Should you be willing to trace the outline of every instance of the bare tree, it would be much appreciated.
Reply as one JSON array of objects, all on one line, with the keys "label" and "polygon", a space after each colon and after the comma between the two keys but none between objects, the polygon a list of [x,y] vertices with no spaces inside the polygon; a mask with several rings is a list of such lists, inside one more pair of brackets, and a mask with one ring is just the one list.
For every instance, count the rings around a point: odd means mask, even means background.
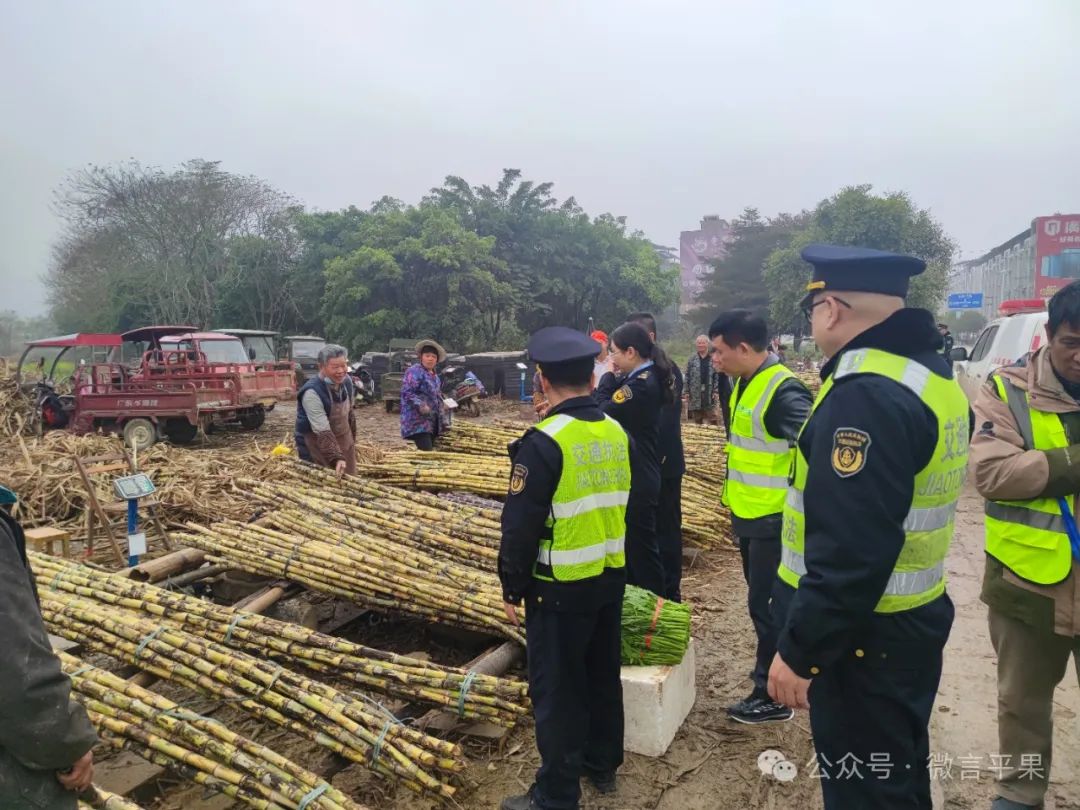
[{"label": "bare tree", "polygon": [[[54,260],[47,277],[52,305],[58,321],[73,328],[86,328],[75,319],[98,320],[94,328],[120,328],[147,321],[211,326],[222,311],[233,308],[234,298],[258,287],[287,299],[288,285],[247,277],[265,272],[280,277],[284,263],[296,260],[296,239],[290,224],[296,208],[293,200],[257,178],[235,175],[221,170],[217,162],[192,159],[171,173],[134,162],[110,166],[92,166],[71,174],[56,193],[55,208],[66,224],[64,233],[54,250]],[[237,261],[236,250],[250,240],[258,240],[273,262]],[[265,302],[243,313],[252,317],[251,326],[285,308],[286,302]],[[92,314],[79,304],[89,298],[97,305]]]}]

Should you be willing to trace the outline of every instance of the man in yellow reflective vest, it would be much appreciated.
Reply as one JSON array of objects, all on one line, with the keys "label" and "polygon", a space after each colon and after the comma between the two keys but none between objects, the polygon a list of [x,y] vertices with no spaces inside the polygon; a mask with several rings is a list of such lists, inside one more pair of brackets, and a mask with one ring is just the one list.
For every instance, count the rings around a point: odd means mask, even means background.
[{"label": "man in yellow reflective vest", "polygon": [[625,582],[626,509],[631,484],[630,439],[618,422],[602,413],[591,395],[591,382],[599,344],[588,336],[564,327],[547,327],[532,335],[527,348],[531,359],[537,363],[549,409],[544,419],[511,445],[512,475],[502,517],[502,537],[498,566],[507,616],[515,625],[519,620],[517,609],[524,600],[530,694],[533,703],[541,765],[528,793],[504,799],[501,810],[578,810],[581,791],[579,781],[584,774],[600,793],[615,792],[615,773],[623,758],[623,721],[620,663],[621,606]]},{"label": "man in yellow reflective vest", "polygon": [[1055,689],[1064,677],[1070,656],[1080,672],[1080,563],[1069,537],[1061,503],[1075,517],[1080,486],[1080,282],[1074,282],[1056,293],[1048,303],[1047,344],[1011,366],[996,370],[980,391],[975,401],[976,429],[971,449],[976,488],[985,497],[986,561],[982,598],[989,608],[989,626],[998,664],[998,727],[1001,764],[993,810],[1018,810],[1042,807],[1050,776],[1053,733],[1052,713]]},{"label": "man in yellow reflective vest", "polygon": [[721,314],[708,329],[714,355],[724,373],[734,380],[729,409],[726,471],[723,501],[731,510],[732,528],[738,541],[748,593],[748,608],[757,639],[752,693],[727,709],[728,716],[739,723],[754,724],[792,719],[795,710],[771,700],[767,690],[768,671],[776,651],[776,625],[771,616],[771,598],[781,555],[781,517],[797,438],[809,413],[813,399],[804,384],[768,349],[769,332],[764,317],[738,308]]},{"label": "man in yellow reflective vest", "polygon": [[956,503],[966,474],[971,411],[941,354],[941,337],[930,312],[903,306],[910,278],[925,269],[923,260],[864,248],[811,245],[801,255],[815,270],[802,306],[818,347],[830,358],[822,370],[823,384],[798,443],[793,478],[783,509],[782,550],[774,607],[784,619],[769,677],[770,696],[793,708],[808,708],[826,810],[931,809],[928,725],[941,673],[942,655],[955,613],[945,589],[945,559],[953,533]]}]

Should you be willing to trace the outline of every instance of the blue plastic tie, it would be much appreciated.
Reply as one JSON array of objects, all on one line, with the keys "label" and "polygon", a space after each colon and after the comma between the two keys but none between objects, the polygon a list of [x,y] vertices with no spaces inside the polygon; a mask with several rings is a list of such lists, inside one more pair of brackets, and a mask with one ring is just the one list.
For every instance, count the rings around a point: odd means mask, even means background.
[{"label": "blue plastic tie", "polygon": [[231,619],[224,637],[224,644],[228,646],[231,642],[232,634],[238,623],[245,618],[244,614],[238,613]]},{"label": "blue plastic tie", "polygon": [[371,763],[372,767],[376,764],[381,753],[382,746],[388,732],[393,722],[392,720],[387,720],[379,736],[376,741],[372,750]]},{"label": "blue plastic tie", "polygon": [[136,649],[135,658],[139,658],[142,654],[149,643],[156,638],[159,633],[165,628],[159,627],[155,629],[155,630],[143,637]]},{"label": "blue plastic tie", "polygon": [[465,678],[459,693],[458,706],[458,714],[459,718],[464,718],[465,714],[465,701],[477,674],[476,670],[469,670]]},{"label": "blue plastic tie", "polygon": [[325,793],[330,787],[328,783],[324,782],[303,797],[298,804],[297,810],[307,810],[308,806]]}]

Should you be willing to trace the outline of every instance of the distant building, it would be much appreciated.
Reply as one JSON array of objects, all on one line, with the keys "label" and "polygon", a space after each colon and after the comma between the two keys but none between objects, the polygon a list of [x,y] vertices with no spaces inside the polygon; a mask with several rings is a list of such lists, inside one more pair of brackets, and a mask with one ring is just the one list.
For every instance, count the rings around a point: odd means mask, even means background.
[{"label": "distant building", "polygon": [[694,306],[702,288],[704,279],[711,270],[710,261],[722,258],[726,253],[727,248],[733,237],[733,232],[729,223],[716,215],[707,215],[701,221],[700,229],[692,231],[683,231],[680,235],[680,301],[680,311],[685,313]]},{"label": "distant building", "polygon": [[949,293],[983,293],[982,313],[988,320],[996,317],[1002,301],[1017,299],[1050,298],[1056,290],[1080,278],[1080,215],[1057,215],[1034,218],[1030,227],[975,259],[954,264],[949,276]]}]

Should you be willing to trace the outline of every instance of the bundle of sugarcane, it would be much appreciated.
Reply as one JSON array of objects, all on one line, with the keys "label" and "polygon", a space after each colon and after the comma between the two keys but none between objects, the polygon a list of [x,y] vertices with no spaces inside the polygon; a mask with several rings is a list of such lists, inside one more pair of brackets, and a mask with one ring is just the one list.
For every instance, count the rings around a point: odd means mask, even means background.
[{"label": "bundle of sugarcane", "polygon": [[465,767],[460,747],[398,723],[392,716],[331,687],[312,680],[281,666],[147,619],[129,611],[109,607],[59,591],[42,591],[41,612],[51,632],[139,667],[156,676],[208,696],[222,698],[256,718],[275,723],[376,772],[392,778],[414,790],[449,799],[456,792],[451,782]]},{"label": "bundle of sugarcane", "polygon": [[509,727],[528,714],[527,686],[522,682],[438,665],[356,644],[297,625],[226,607],[74,563],[30,551],[29,556],[41,588],[58,591],[142,615],[224,645],[263,657],[303,667],[326,676],[349,680],[373,692],[448,709],[465,719],[480,719]]},{"label": "bundle of sugarcane", "polygon": [[375,501],[379,502],[394,501],[420,519],[439,522],[443,528],[452,534],[460,532],[459,536],[470,538],[475,536],[477,527],[486,527],[498,534],[502,504],[489,501],[479,504],[449,502],[436,495],[402,488],[355,476],[338,477],[328,470],[291,457],[281,459],[284,471],[275,473],[275,480],[300,486],[315,484],[324,492],[334,492],[365,502]]},{"label": "bundle of sugarcane", "polygon": [[[500,536],[499,529],[487,521],[465,519],[456,523],[453,534],[434,520],[417,518],[404,499],[357,499],[298,484],[276,485],[246,482],[252,493],[269,506],[286,506],[266,515],[266,522],[279,528],[292,530],[311,539],[339,542],[365,551],[369,538],[380,538],[427,551],[434,556],[457,561],[465,565],[495,572]],[[467,540],[461,537],[467,532]]]},{"label": "bundle of sugarcane", "polygon": [[[78,810],[144,810],[141,806],[130,800],[117,794],[106,791],[96,786],[92,786],[89,790],[79,795]],[[65,666],[70,656],[63,655]],[[78,659],[70,659],[73,661]]]},{"label": "bundle of sugarcane", "polygon": [[480,455],[469,455],[453,452],[442,452],[404,451],[387,455],[385,460],[378,464],[358,464],[357,473],[396,486],[435,492],[444,491],[466,491],[481,495],[504,496],[507,491],[510,474],[510,464],[508,456]]},{"label": "bundle of sugarcane", "polygon": [[508,622],[502,602],[500,585],[497,576],[398,544],[372,538],[363,549],[311,540],[303,536],[256,525],[226,521],[209,528],[189,523],[190,534],[176,536],[177,542],[204,550],[216,561],[224,561],[242,570],[293,580],[317,591],[346,598],[373,609],[400,613],[420,619],[458,626],[489,635],[497,635],[524,642],[520,631]]},{"label": "bundle of sugarcane", "polygon": [[667,600],[639,587],[628,585],[625,590],[622,609],[621,656],[624,665],[674,665],[681,662],[688,646],[690,630],[690,610],[688,605]]},{"label": "bundle of sugarcane", "polygon": [[683,424],[683,441],[687,475],[714,484],[723,484],[726,468],[726,456],[725,452],[726,436],[723,428]]},{"label": "bundle of sugarcane", "polygon": [[[366,810],[319,777],[272,750],[234,732],[221,723],[182,708],[167,699],[65,653],[60,653],[62,668],[71,678],[74,698],[83,705],[103,741],[116,749],[127,749],[152,762],[170,768],[193,781],[226,794],[251,807],[326,810]],[[98,791],[98,802],[90,805],[109,810],[136,807],[119,798]]]},{"label": "bundle of sugarcane", "polygon": [[455,424],[453,429],[439,437],[437,444],[440,449],[445,449],[453,452],[492,455],[506,457],[508,453],[508,445],[522,436],[526,427],[520,423],[507,425],[499,422],[495,425],[481,426],[462,422]]},{"label": "bundle of sugarcane", "polygon": [[684,540],[698,547],[707,549],[716,547],[731,536],[730,512],[721,503],[723,486],[702,481],[694,476],[686,475],[682,483],[682,523]]}]

